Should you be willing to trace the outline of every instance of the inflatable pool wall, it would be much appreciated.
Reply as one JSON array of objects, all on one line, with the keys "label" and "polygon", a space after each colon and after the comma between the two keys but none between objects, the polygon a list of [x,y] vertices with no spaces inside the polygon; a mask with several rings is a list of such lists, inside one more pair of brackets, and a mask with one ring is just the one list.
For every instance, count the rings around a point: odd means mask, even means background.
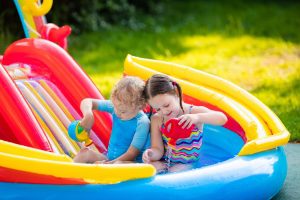
[{"label": "inflatable pool wall", "polygon": [[[1,121],[2,130],[6,130],[5,135],[1,130],[1,137],[9,142],[1,141],[0,150],[0,190],[3,198],[21,198],[36,199],[45,195],[50,199],[67,196],[75,198],[92,197],[96,195],[113,199],[119,199],[125,196],[132,199],[152,199],[155,194],[156,198],[167,199],[181,198],[188,199],[270,199],[282,188],[287,172],[287,166],[286,159],[282,145],[286,144],[289,134],[276,115],[254,97],[234,84],[222,79],[188,67],[166,62],[135,57],[130,55],[126,58],[124,66],[124,74],[138,76],[145,80],[155,73],[164,73],[170,76],[180,83],[183,89],[185,101],[198,105],[204,105],[214,109],[223,111],[228,117],[228,123],[223,127],[205,126],[204,132],[203,145],[198,165],[195,169],[179,173],[155,175],[155,171],[152,166],[145,164],[105,165],[78,164],[73,162],[66,152],[73,145],[75,152],[79,147],[67,142],[57,142],[61,149],[54,152],[55,143],[48,142],[53,138],[55,142],[56,123],[62,123],[59,127],[64,128],[63,120],[47,121],[47,114],[52,113],[51,117],[60,119],[51,102],[41,88],[46,91],[45,82],[51,89],[47,94],[51,95],[51,90],[60,101],[53,97],[53,101],[66,106],[65,114],[75,118],[74,112],[78,114],[81,99],[87,97],[102,98],[101,94],[88,77],[71,57],[60,47],[44,39],[23,39],[12,44],[5,52],[2,60],[1,73],[1,91],[8,94],[1,96],[13,109],[28,117],[15,118],[9,108],[1,109],[0,117],[4,118],[10,114],[12,119]],[[99,114],[94,131],[103,144],[104,149],[107,145],[111,123],[110,116]],[[30,68],[21,79],[17,79],[10,74],[10,66],[25,66]],[[13,119],[27,122],[30,126],[21,130],[15,128],[19,122]],[[15,108],[14,101],[22,102]],[[18,134],[28,139],[24,141]],[[52,132],[54,137],[49,137]]]},{"label": "inflatable pool wall", "polygon": [[[124,66],[124,74],[138,76],[145,80],[155,73],[165,73],[180,83],[183,89],[185,101],[197,105],[204,105],[212,109],[223,111],[228,116],[228,121],[223,127],[205,126],[200,158],[195,169],[178,173],[155,175],[155,170],[152,166],[144,164],[125,164],[121,165],[81,164],[73,163],[71,158],[83,146],[68,137],[66,128],[73,121],[81,118],[79,106],[82,99],[86,97],[103,99],[102,95],[89,78],[66,51],[67,43],[66,39],[71,30],[68,26],[60,27],[46,23],[45,15],[51,8],[53,0],[36,1],[14,0],[26,37],[36,39],[24,39],[11,44],[0,59],[0,99],[2,103],[0,111],[0,199],[36,199],[45,198],[49,199],[66,198],[80,199],[84,198],[135,199],[226,199],[271,199],[281,188],[287,175],[287,162],[282,146],[288,142],[289,133],[275,114],[255,97],[227,80],[182,65],[127,55]],[[107,148],[111,126],[111,119],[109,115],[98,112],[96,116],[96,122],[90,135],[98,151],[105,152]]]}]

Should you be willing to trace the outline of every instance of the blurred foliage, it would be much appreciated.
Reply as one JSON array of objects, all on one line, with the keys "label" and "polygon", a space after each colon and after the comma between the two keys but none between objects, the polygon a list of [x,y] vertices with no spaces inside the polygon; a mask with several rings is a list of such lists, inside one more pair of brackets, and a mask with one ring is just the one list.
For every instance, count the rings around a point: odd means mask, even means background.
[{"label": "blurred foliage", "polygon": [[62,0],[58,1],[54,1],[53,7],[51,11],[47,16],[48,20],[57,24],[67,24],[71,25],[75,33],[79,33],[83,31],[96,31],[105,28],[109,28],[111,25],[116,24],[126,26],[132,29],[138,29],[141,25],[138,19],[141,14],[156,14],[159,9],[158,9],[161,4],[162,0],[149,0],[145,1],[133,0],[92,0],[88,1],[84,0],[71,1],[67,0]]},{"label": "blurred foliage", "polygon": [[[74,1],[66,0],[53,0],[53,5],[50,12],[46,16],[48,22],[54,23],[60,26],[67,24],[71,26],[74,34],[78,34],[83,32],[98,31],[104,29],[109,29],[111,26],[116,25],[125,26],[131,29],[136,30],[144,27],[144,24],[139,20],[141,16],[147,15],[152,16],[158,15],[162,9],[163,2],[167,2],[169,0],[149,0],[145,1],[135,0],[78,0]],[[12,0],[2,0],[0,10],[0,39],[5,42],[0,44],[0,49],[1,53],[9,43],[14,40],[24,37],[21,22],[18,15],[17,10]]]},{"label": "blurred foliage", "polygon": [[[130,19],[130,15],[133,11],[134,7],[129,5],[126,1],[121,1],[122,4],[120,5],[115,2],[111,0],[105,1],[96,1],[98,0],[86,1],[82,0],[76,1],[70,1],[65,0],[61,1],[55,1],[52,10],[47,16],[48,20],[57,24],[68,24],[72,26],[76,33],[80,30],[93,31],[97,30],[101,27],[106,27],[111,23],[115,22],[115,19],[120,17],[120,15],[122,16],[121,20]],[[69,13],[66,15],[63,13]],[[123,11],[127,10],[127,12]]]},{"label": "blurred foliage", "polygon": [[16,8],[12,0],[1,0],[0,13],[0,36],[1,42],[6,41],[6,39],[13,37],[14,38],[19,38],[23,37],[23,32],[21,22]]},{"label": "blurred foliage", "polygon": [[[53,0],[53,5],[50,12],[46,16],[49,22],[51,22],[62,25],[63,24],[69,24],[74,28],[76,33],[83,31],[95,31],[102,28],[106,28],[113,24],[117,24],[127,26],[133,29],[139,28],[138,16],[142,14],[156,14],[161,4],[162,0],[149,0],[145,1],[135,0],[80,0],[73,1],[67,0]],[[8,31],[11,33],[15,33],[20,30],[21,24],[15,7],[13,1],[7,0],[2,0],[0,10],[0,26],[2,30]],[[12,21],[17,23],[11,23]]]}]

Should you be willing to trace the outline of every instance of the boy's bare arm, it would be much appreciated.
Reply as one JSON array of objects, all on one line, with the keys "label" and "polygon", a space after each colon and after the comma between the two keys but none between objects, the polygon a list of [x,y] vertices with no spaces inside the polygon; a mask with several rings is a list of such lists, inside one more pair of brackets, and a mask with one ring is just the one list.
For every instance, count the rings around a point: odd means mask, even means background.
[{"label": "boy's bare arm", "polygon": [[80,108],[83,114],[84,115],[89,112],[93,110],[97,109],[99,101],[98,99],[86,98],[82,100],[80,106]]},{"label": "boy's bare arm", "polygon": [[95,99],[87,98],[83,100],[82,99],[80,106],[81,111],[83,115],[83,117],[80,123],[81,126],[85,128],[85,129],[89,131],[94,123],[94,119],[93,110],[97,109],[99,100]]},{"label": "boy's bare arm", "polygon": [[130,146],[128,150],[123,154],[117,158],[113,160],[106,162],[107,163],[111,164],[115,163],[119,161],[134,161],[140,152],[139,150],[132,146]]}]

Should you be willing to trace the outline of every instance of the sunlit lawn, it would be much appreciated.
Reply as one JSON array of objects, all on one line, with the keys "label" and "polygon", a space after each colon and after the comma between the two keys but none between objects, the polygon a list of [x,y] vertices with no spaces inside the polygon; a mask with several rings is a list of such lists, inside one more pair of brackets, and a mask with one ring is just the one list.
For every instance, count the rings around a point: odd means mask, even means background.
[{"label": "sunlit lawn", "polygon": [[147,18],[142,21],[145,27],[134,31],[119,27],[113,27],[108,30],[96,33],[91,33],[72,38],[70,45],[70,52],[87,72],[105,96],[109,98],[109,92],[117,80],[122,76],[123,62],[128,53],[141,57],[159,59],[187,65],[219,76],[229,80],[249,91],[270,107],[280,118],[292,134],[291,141],[300,141],[300,59],[300,34],[299,30],[300,24],[299,12],[300,4],[282,3],[283,4],[269,3],[265,4],[252,2],[242,3],[238,1],[232,3],[213,2],[185,1],[176,3],[172,2],[167,6],[164,14],[155,18]]}]

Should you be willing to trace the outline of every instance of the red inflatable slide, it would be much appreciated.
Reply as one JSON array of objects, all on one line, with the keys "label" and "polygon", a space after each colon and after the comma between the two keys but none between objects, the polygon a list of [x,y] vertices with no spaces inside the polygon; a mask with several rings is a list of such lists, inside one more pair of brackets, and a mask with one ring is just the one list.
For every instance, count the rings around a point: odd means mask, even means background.
[{"label": "red inflatable slide", "polygon": [[[64,102],[64,107],[68,107],[70,113],[73,113],[73,119],[80,118],[80,104],[81,100],[88,97],[91,98],[103,99],[103,97],[97,88],[81,68],[67,52],[59,46],[49,41],[42,39],[30,39],[26,38],[18,41],[10,45],[5,52],[3,56],[0,68],[0,101],[2,104],[0,108],[0,139],[48,151],[53,151],[47,135],[47,131],[52,131],[57,129],[56,124],[51,126],[51,121],[46,120],[47,115],[43,115],[42,110],[34,111],[37,107],[34,100],[30,101],[30,96],[25,98],[26,94],[19,85],[25,84],[31,85],[23,81],[43,81],[49,84],[57,95],[63,97],[57,104]],[[111,116],[105,113],[97,112],[95,115],[95,122],[93,130],[102,143],[107,147],[110,135],[111,127]],[[25,65],[31,69],[28,73],[27,71],[18,84],[16,78],[9,75],[9,66],[14,65]],[[47,96],[41,94],[39,98],[41,102],[46,102]],[[53,115],[49,106],[44,103],[45,111]],[[60,125],[60,117],[53,117],[58,119]],[[33,88],[32,93],[36,93]],[[29,97],[29,100],[24,100]]]}]

